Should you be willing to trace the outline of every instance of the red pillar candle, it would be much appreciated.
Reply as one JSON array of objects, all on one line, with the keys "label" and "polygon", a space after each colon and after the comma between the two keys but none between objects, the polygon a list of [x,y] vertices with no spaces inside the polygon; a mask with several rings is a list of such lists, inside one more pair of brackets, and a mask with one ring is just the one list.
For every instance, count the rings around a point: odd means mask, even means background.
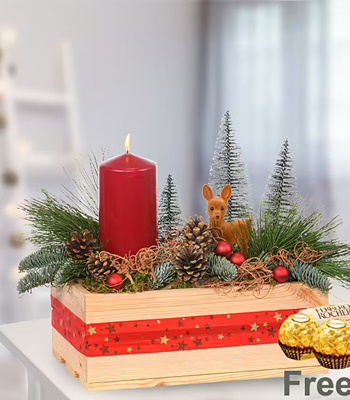
[{"label": "red pillar candle", "polygon": [[100,242],[105,244],[104,249],[112,253],[122,256],[129,254],[135,254],[142,248],[155,245],[157,237],[157,202],[156,179],[156,163],[129,153],[129,135],[125,145],[127,150],[126,154],[109,160],[101,164],[99,169],[100,175]]}]

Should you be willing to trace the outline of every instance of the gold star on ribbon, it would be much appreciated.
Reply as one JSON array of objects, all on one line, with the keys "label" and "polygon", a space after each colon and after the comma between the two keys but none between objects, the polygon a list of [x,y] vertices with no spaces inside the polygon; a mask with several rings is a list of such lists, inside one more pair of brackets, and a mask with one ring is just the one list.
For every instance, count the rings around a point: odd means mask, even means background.
[{"label": "gold star on ribbon", "polygon": [[200,325],[196,325],[196,329],[199,329],[200,327]]},{"label": "gold star on ribbon", "polygon": [[161,341],[161,345],[162,344],[168,345],[167,344],[169,340],[169,337],[168,339],[166,335],[162,337],[160,337]]},{"label": "gold star on ribbon", "polygon": [[90,335],[96,334],[96,328],[91,326],[90,327],[87,331],[91,334]]},{"label": "gold star on ribbon", "polygon": [[260,342],[260,338],[255,339],[258,341],[256,342]]},{"label": "gold star on ribbon", "polygon": [[157,320],[157,324],[160,324],[162,322],[159,320]]},{"label": "gold star on ribbon", "polygon": [[277,321],[282,320],[282,314],[275,312],[275,316],[273,318],[277,319],[275,320]]},{"label": "gold star on ribbon", "polygon": [[229,315],[228,313],[227,318],[230,319],[231,317],[230,313]]},{"label": "gold star on ribbon", "polygon": [[64,326],[63,325],[63,321],[62,318],[59,322],[60,327]]},{"label": "gold star on ribbon", "polygon": [[128,347],[127,350],[128,353],[131,353],[133,351],[132,347]]},{"label": "gold star on ribbon", "polygon": [[268,326],[268,323],[266,322],[264,322],[263,326],[266,327]]},{"label": "gold star on ribbon", "polygon": [[256,324],[256,322],[253,323],[255,324],[251,324],[251,331],[257,331],[259,327],[260,326]]},{"label": "gold star on ribbon", "polygon": [[219,340],[223,340],[224,336],[223,334],[219,334],[218,337]]},{"label": "gold star on ribbon", "polygon": [[107,342],[109,341],[109,338],[107,337],[105,337],[104,341]]},{"label": "gold star on ribbon", "polygon": [[82,338],[84,339],[86,335],[85,336],[85,332],[82,332]]}]

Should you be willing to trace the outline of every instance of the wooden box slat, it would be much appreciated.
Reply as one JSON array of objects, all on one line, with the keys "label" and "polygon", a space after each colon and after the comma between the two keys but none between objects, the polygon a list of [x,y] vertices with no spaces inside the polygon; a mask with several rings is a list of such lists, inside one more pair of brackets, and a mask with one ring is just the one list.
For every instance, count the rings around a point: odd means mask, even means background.
[{"label": "wooden box slat", "polygon": [[101,323],[118,320],[125,321],[195,316],[215,314],[239,313],[278,309],[279,308],[300,308],[328,304],[328,296],[298,283],[279,285],[272,289],[268,285],[264,287],[259,295],[247,291],[240,294],[220,292],[212,288],[199,288],[152,291],[131,294],[127,293],[113,294],[101,294],[91,293],[80,286],[72,286],[68,288],[52,288],[52,295],[68,307],[76,315],[86,323]]},{"label": "wooden box slat", "polygon": [[[301,361],[296,361],[286,358],[277,343],[206,349],[142,354],[132,354],[112,356],[87,357],[74,348],[63,336],[53,329],[53,348],[55,357],[66,362],[67,368],[74,376],[78,376],[84,385],[90,390],[103,390],[213,382],[278,377],[282,377],[285,370],[300,370],[304,374],[326,373],[325,369],[320,366],[315,358]],[[121,293],[113,294],[100,294],[90,293],[78,285],[67,288],[52,288],[52,295],[67,307],[86,324],[181,317],[278,310],[286,308],[297,309],[324,305],[328,305],[328,296],[297,283],[280,285],[269,291],[265,286],[259,297],[250,292],[239,294],[225,294],[210,288],[187,289],[154,291],[134,294]]]}]

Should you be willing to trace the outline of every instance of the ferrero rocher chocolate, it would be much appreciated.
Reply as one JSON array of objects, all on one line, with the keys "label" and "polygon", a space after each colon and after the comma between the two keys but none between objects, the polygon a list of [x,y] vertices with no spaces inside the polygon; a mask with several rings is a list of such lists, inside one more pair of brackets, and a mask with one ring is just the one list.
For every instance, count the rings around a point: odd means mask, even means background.
[{"label": "ferrero rocher chocolate", "polygon": [[313,338],[313,343],[312,343],[315,355],[322,366],[333,369],[345,368],[350,367],[350,323],[340,319],[331,319],[320,325]]},{"label": "ferrero rocher chocolate", "polygon": [[282,325],[279,332],[279,343],[286,356],[293,359],[299,360],[306,354],[312,354],[312,338],[318,326],[315,320],[311,317],[305,314],[298,313],[287,318]]},{"label": "ferrero rocher chocolate", "polygon": [[286,319],[282,325],[279,332],[279,340],[284,344],[289,346],[306,348],[311,346],[312,337],[318,326],[315,320],[307,315],[303,314],[294,314]]},{"label": "ferrero rocher chocolate", "polygon": [[325,354],[334,355],[338,355],[338,356],[347,354],[348,351],[350,356],[349,342],[350,338],[350,325],[348,322],[338,319],[331,319],[320,326],[317,330],[313,338],[313,348],[318,352]]}]

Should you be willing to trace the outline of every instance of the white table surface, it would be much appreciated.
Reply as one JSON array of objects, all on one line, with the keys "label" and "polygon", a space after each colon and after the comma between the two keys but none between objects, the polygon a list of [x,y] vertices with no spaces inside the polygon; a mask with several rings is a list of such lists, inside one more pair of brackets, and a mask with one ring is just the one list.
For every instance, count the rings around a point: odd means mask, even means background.
[{"label": "white table surface", "polygon": [[[283,379],[269,379],[208,384],[167,387],[101,392],[88,392],[77,379],[75,379],[69,374],[64,365],[59,363],[52,355],[51,344],[51,328],[49,319],[45,319],[5,325],[0,327],[0,340],[27,369],[29,380],[29,400],[60,400],[64,399],[75,400],[109,400],[113,399],[124,400],[146,399],[159,400],[249,400],[264,399],[268,400],[305,399],[300,387],[292,387],[291,395],[287,398],[283,394]],[[334,379],[345,376],[350,378],[350,369],[334,371],[327,375]],[[314,389],[306,399],[324,399]],[[344,399],[333,393],[331,399]]]}]

